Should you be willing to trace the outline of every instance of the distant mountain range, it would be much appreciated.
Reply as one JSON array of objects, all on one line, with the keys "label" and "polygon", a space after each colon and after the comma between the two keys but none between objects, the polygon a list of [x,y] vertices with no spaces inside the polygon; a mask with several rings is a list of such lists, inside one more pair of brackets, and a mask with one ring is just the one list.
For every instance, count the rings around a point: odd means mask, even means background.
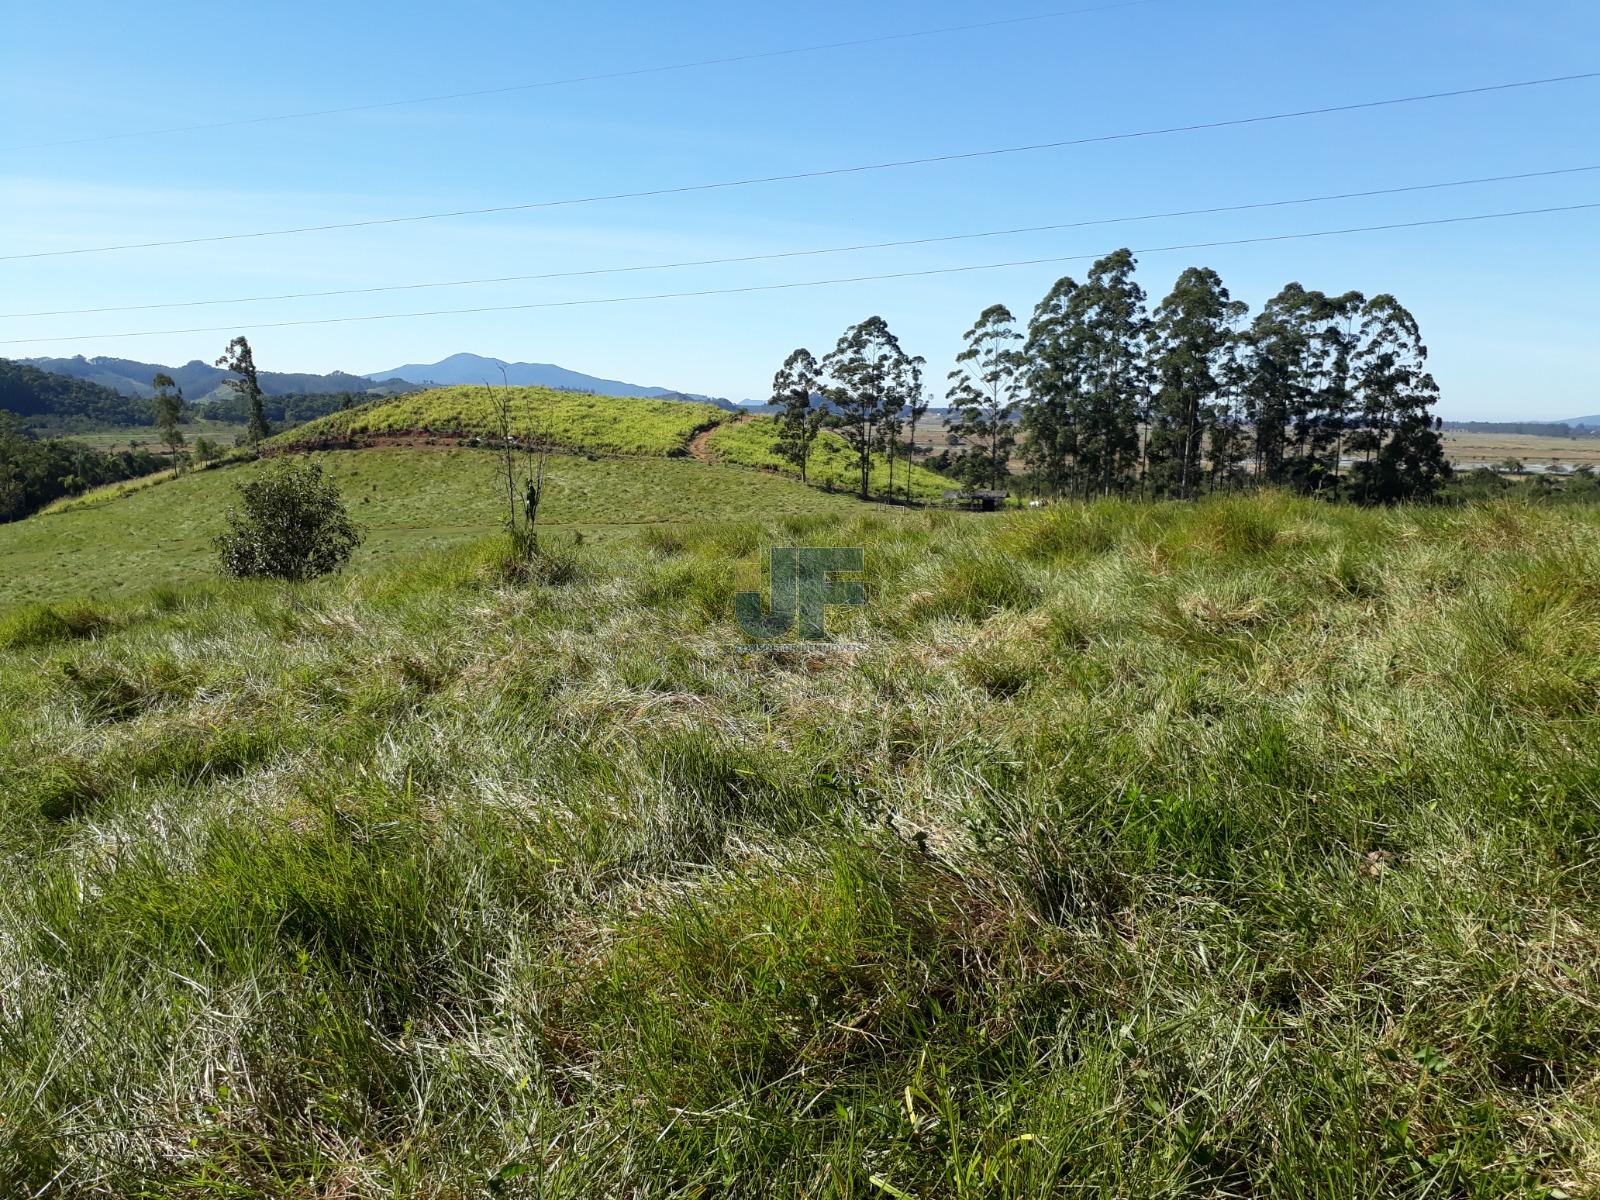
[{"label": "distant mountain range", "polygon": [[[195,359],[179,368],[112,357],[37,358],[17,360],[42,371],[91,382],[128,397],[147,398],[155,393],[150,381],[157,372],[171,376],[190,403],[203,404],[229,395],[224,385],[232,376],[224,370]],[[269,396],[339,393],[386,394],[416,390],[416,385],[400,379],[364,377],[337,371],[327,374],[261,371],[258,378],[263,392]]]},{"label": "distant mountain range", "polygon": [[1571,426],[1590,427],[1600,427],[1600,414],[1569,419],[1561,423]]},{"label": "distant mountain range", "polygon": [[470,385],[506,383],[515,386],[537,386],[614,396],[672,399],[712,403],[728,409],[742,409],[728,400],[661,387],[640,385],[589,375],[548,363],[510,362],[468,353],[458,353],[434,363],[403,365],[386,371],[374,372],[364,377],[369,380],[399,379],[415,384]]}]

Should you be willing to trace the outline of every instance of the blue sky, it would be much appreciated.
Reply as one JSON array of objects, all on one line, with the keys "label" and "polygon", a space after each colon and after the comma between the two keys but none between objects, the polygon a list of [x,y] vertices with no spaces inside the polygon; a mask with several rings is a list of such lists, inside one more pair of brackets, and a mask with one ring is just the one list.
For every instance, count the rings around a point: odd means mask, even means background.
[{"label": "blue sky", "polygon": [[[1293,5],[1268,0],[1163,1],[968,32],[683,71],[301,120],[21,150],[0,154],[0,254],[213,234],[673,186],[1200,122],[1600,69],[1600,10],[1589,0],[1520,5],[1469,0]],[[15,313],[636,265],[979,231],[1600,164],[1600,79],[1367,112],[741,189],[242,242],[0,262],[0,312]],[[794,345],[825,351],[847,323],[880,312],[941,384],[965,328],[996,300],[1024,316],[1059,273],[1083,274],[1085,262],[729,296],[275,329],[271,321],[724,288],[1071,255],[1600,201],[1600,174],[805,259],[417,292],[198,308],[0,320],[0,355],[104,354],[168,362],[215,358],[228,332],[111,338],[110,333],[217,326],[249,334],[266,369],[371,371],[460,351],[561,364],[600,375],[742,398],[759,395]],[[211,4],[12,6],[0,55],[0,144],[5,147],[513,84],[1075,8],[1074,2],[938,3],[768,5],[272,4],[239,21]],[[1558,418],[1600,411],[1600,210],[1341,238],[1141,255],[1141,280],[1155,302],[1186,265],[1211,265],[1253,310],[1288,280],[1330,291],[1392,291],[1419,316],[1445,396],[1440,411],[1451,418]]]}]

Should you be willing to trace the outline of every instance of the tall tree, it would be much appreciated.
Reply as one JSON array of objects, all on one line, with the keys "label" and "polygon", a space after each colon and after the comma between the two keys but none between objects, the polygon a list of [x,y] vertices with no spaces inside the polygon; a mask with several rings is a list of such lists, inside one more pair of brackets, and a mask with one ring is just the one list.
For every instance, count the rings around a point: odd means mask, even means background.
[{"label": "tall tree", "polygon": [[215,364],[233,373],[237,378],[228,381],[229,386],[247,403],[249,414],[247,438],[254,445],[270,435],[271,430],[264,413],[262,391],[260,387],[252,350],[247,339],[241,335],[233,338]]},{"label": "tall tree", "polygon": [[1220,391],[1212,426],[1207,432],[1208,486],[1211,491],[1223,486],[1230,490],[1246,478],[1245,464],[1251,453],[1251,438],[1245,412],[1244,391],[1245,371],[1244,343],[1246,334],[1245,330],[1235,330],[1224,347],[1217,366]]},{"label": "tall tree", "polygon": [[152,381],[155,392],[153,399],[154,417],[163,441],[170,453],[174,471],[179,472],[182,468],[180,451],[186,440],[179,427],[183,412],[183,400],[181,391],[171,376],[165,373],[156,373]]},{"label": "tall tree", "polygon": [[1366,455],[1355,467],[1353,485],[1357,498],[1366,503],[1385,503],[1430,497],[1450,474],[1437,421],[1430,412],[1440,393],[1436,382],[1426,369],[1427,351],[1414,316],[1391,295],[1382,293],[1366,303],[1361,312],[1360,343],[1352,356],[1354,387],[1362,427],[1349,438],[1351,449]]},{"label": "tall tree", "polygon": [[1309,293],[1298,283],[1290,283],[1270,299],[1243,335],[1242,387],[1245,416],[1254,431],[1254,475],[1258,482],[1282,482],[1288,475],[1293,423],[1308,388],[1306,380],[1311,337],[1302,318],[1312,303]]},{"label": "tall tree", "polygon": [[905,370],[908,357],[882,317],[873,316],[847,329],[822,364],[830,382],[825,393],[834,409],[829,421],[847,440],[857,455],[860,498],[869,498],[872,455],[880,440],[880,428],[893,403],[895,413],[904,405]]},{"label": "tall tree", "polygon": [[[888,474],[888,495],[892,501],[894,494],[894,463],[901,446],[901,434],[913,406],[920,404],[925,413],[927,402],[923,380],[923,369],[926,360],[921,356],[902,356],[891,367],[880,426],[880,436],[887,460]],[[906,475],[907,499],[911,496],[910,455],[908,451]]]},{"label": "tall tree", "polygon": [[1021,399],[1023,358],[1014,345],[1023,338],[1014,325],[1014,315],[1003,305],[997,304],[985,309],[964,336],[965,347],[957,356],[955,369],[950,372],[947,399],[957,418],[951,429],[970,444],[963,461],[963,475],[970,485],[997,488],[1009,473],[1007,463],[1016,439],[1015,420]]},{"label": "tall tree", "polygon": [[1295,410],[1296,483],[1305,491],[1337,493],[1340,467],[1346,434],[1352,419],[1351,362],[1356,339],[1355,326],[1366,298],[1357,290],[1334,296],[1309,291],[1298,315],[1304,334],[1305,360],[1302,367],[1303,384]]},{"label": "tall tree", "polygon": [[916,359],[915,384],[907,398],[906,409],[909,437],[907,447],[907,465],[905,491],[908,504],[913,500],[912,469],[915,465],[917,453],[916,436],[919,423],[925,416],[930,405],[930,395],[921,380],[921,370],[922,358]]},{"label": "tall tree", "polygon": [[813,355],[804,347],[791,352],[773,378],[772,403],[780,408],[778,419],[779,436],[774,448],[778,454],[797,468],[803,483],[807,481],[809,459],[816,438],[827,416],[826,408],[813,402],[821,384],[820,369]]},{"label": "tall tree", "polygon": [[1202,476],[1202,460],[1207,441],[1220,445],[1219,424],[1224,411],[1220,399],[1235,325],[1247,312],[1247,305],[1233,300],[1216,272],[1208,268],[1190,268],[1182,273],[1169,296],[1157,307],[1150,329],[1149,366],[1153,390],[1148,441],[1148,472],[1157,490],[1185,498],[1197,494]]},{"label": "tall tree", "polygon": [[32,447],[28,444],[32,439],[18,415],[0,408],[0,521],[9,521],[28,512],[28,489],[23,462]]},{"label": "tall tree", "polygon": [[1140,430],[1145,408],[1146,388],[1143,351],[1148,321],[1144,292],[1132,278],[1137,263],[1130,250],[1122,249],[1095,262],[1083,286],[1074,291],[1066,306],[1066,315],[1081,342],[1080,360],[1082,369],[1077,420],[1077,463],[1086,487],[1107,495],[1130,484],[1136,472],[1141,450]]},{"label": "tall tree", "polygon": [[1084,372],[1081,336],[1068,311],[1079,286],[1070,276],[1059,279],[1034,309],[1023,348],[1025,393],[1022,399],[1021,436],[1023,459],[1044,490],[1054,497],[1073,489],[1078,442],[1076,421]]}]

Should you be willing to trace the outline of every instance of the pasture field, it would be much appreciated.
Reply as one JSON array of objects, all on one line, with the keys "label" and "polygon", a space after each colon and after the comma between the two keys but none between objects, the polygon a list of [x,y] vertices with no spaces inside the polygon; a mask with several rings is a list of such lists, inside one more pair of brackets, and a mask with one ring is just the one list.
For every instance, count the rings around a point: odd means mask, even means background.
[{"label": "pasture field", "polygon": [[[40,434],[46,437],[58,436],[69,440],[83,443],[97,449],[116,452],[133,448],[135,443],[149,450],[160,452],[164,450],[160,428],[149,426],[97,430],[92,432],[55,434],[48,432]],[[186,449],[191,450],[196,439],[202,436],[222,449],[232,449],[236,437],[245,433],[247,429],[246,425],[205,419],[196,419],[184,424],[180,428],[186,440]]]},{"label": "pasture field", "polygon": [[[0,624],[0,1194],[24,1196],[1022,1198],[1048,1197],[1577,1197],[1600,1189],[1600,586],[1600,511],[1515,503],[1367,511],[1264,494],[1174,506],[1102,502],[982,518],[845,507],[648,530],[553,552],[528,583],[511,581],[493,538],[303,586],[217,582],[13,611]],[[867,605],[831,614],[836,647],[744,653],[732,595],[761,586],[765,549],[794,543],[865,548]],[[375,450],[338,460],[376,471]]]},{"label": "pasture field", "polygon": [[[763,416],[717,426],[706,441],[706,448],[717,461],[798,476],[798,469],[778,455],[772,448],[778,436],[775,419]],[[857,455],[842,435],[824,429],[815,441],[808,469],[809,484],[851,492],[858,491],[860,478]],[[958,482],[916,465],[911,472],[912,497],[920,501],[939,500],[946,489],[960,487]],[[875,496],[887,493],[889,482],[888,464],[881,454],[874,454],[870,485]],[[894,465],[894,492],[897,497],[905,496],[906,464],[902,457]]]},{"label": "pasture field", "polygon": [[1497,434],[1447,430],[1442,433],[1446,455],[1454,466],[1461,468],[1495,465],[1508,458],[1515,458],[1530,466],[1543,466],[1557,461],[1570,468],[1585,465],[1600,466],[1600,438],[1567,438],[1512,434]]},{"label": "pasture field", "polygon": [[[238,480],[260,468],[256,462],[190,472],[175,480],[168,473],[114,485],[60,502],[42,514],[0,527],[0,608],[20,602],[125,594],[163,584],[200,581],[216,574],[211,538],[220,532]],[[756,511],[778,515],[837,511],[851,501],[761,473],[685,460],[654,458],[588,460],[583,456],[551,455],[547,462],[546,500],[540,519],[552,528],[602,537],[641,524],[717,520]],[[380,448],[317,454],[341,489],[367,539],[355,562],[356,570],[369,570],[424,549],[458,544],[490,534],[504,522],[504,486],[496,479],[496,460],[488,452],[447,446],[425,449]]]},{"label": "pasture field", "polygon": [[276,437],[271,444],[287,447],[354,435],[378,436],[423,431],[445,434],[488,434],[500,428],[490,390],[509,398],[513,431],[520,436],[535,437],[550,444],[602,454],[645,455],[685,454],[693,434],[738,416],[716,406],[682,401],[608,397],[531,387],[489,389],[481,386],[456,386],[387,398],[308,422]]}]

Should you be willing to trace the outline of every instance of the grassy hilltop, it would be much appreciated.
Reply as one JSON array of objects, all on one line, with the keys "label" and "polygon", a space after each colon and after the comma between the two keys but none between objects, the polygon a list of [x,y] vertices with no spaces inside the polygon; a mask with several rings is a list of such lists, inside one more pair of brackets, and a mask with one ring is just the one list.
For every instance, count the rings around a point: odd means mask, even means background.
[{"label": "grassy hilltop", "polygon": [[[527,1197],[1574,1196],[1593,1191],[1600,1168],[1600,908],[1591,864],[1600,823],[1600,525],[1592,512],[1510,505],[1363,512],[1266,495],[1183,506],[1096,504],[982,520],[861,510],[651,529],[563,556],[541,584],[506,583],[488,541],[305,587],[208,583],[123,600],[23,609],[0,622],[0,1194]],[[865,546],[868,607],[832,618],[856,651],[739,654],[731,595],[757,586],[767,546]]]},{"label": "grassy hilltop", "polygon": [[597,396],[535,387],[499,388],[456,386],[388,398],[311,421],[273,439],[275,446],[297,446],[357,435],[378,436],[425,431],[441,434],[488,434],[499,430],[493,395],[506,399],[514,433],[573,450],[603,454],[655,456],[686,453],[692,436],[738,416],[714,405],[679,401]]}]

